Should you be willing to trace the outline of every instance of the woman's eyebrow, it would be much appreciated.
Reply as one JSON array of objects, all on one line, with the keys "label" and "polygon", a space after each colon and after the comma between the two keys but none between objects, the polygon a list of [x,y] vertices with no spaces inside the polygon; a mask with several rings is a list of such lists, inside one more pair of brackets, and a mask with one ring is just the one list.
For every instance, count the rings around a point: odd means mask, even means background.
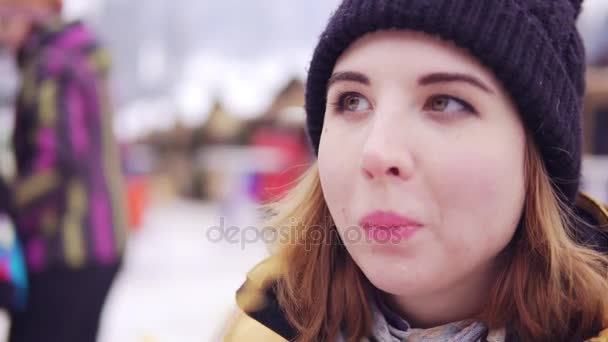
[{"label": "woman's eyebrow", "polygon": [[418,81],[419,85],[425,86],[438,83],[455,82],[464,82],[474,86],[490,94],[495,94],[492,90],[480,80],[473,76],[468,75],[459,73],[433,73],[421,77]]},{"label": "woman's eyebrow", "polygon": [[370,79],[362,73],[349,71],[343,72],[337,72],[332,75],[328,81],[328,88],[333,84],[339,82],[355,82],[363,84],[368,86],[371,85]]}]

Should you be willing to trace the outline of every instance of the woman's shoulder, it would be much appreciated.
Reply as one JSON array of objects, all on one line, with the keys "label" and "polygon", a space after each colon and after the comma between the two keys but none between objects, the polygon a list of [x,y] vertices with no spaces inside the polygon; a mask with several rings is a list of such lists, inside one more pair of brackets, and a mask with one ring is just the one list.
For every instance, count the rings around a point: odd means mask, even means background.
[{"label": "woman's shoulder", "polygon": [[[608,254],[608,207],[596,199],[584,193],[579,193],[576,203],[578,216],[588,225],[593,227],[596,229],[585,229],[579,230],[588,232],[584,238],[584,242],[589,244],[601,251]],[[595,337],[589,340],[588,342],[608,342],[608,327],[607,327]]]},{"label": "woman's shoulder", "polygon": [[595,223],[600,225],[607,229],[608,221],[608,205],[594,198],[588,194],[580,191],[577,197],[576,204],[577,210],[581,211],[591,216],[595,222]]},{"label": "woman's shoulder", "polygon": [[608,209],[606,205],[586,194],[581,192],[578,196],[576,202],[576,214],[583,222],[581,223],[582,227],[575,232],[579,241],[585,245],[589,245],[602,252],[608,255]]},{"label": "woman's shoulder", "polygon": [[295,329],[289,323],[278,301],[276,291],[277,280],[280,275],[280,265],[278,256],[272,256],[258,264],[247,274],[247,278],[243,285],[237,290],[236,297],[238,312],[225,337],[225,341],[239,341],[243,340],[252,341],[286,341],[294,339],[296,335]]},{"label": "woman's shoulder", "polygon": [[591,339],[586,342],[608,342],[608,328],[607,328],[601,332],[600,333],[598,336]]}]

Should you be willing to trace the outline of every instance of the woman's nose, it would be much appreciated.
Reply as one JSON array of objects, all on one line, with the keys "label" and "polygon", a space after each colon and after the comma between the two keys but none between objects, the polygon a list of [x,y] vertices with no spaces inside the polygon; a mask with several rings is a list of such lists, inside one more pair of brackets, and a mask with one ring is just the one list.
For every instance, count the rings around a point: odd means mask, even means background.
[{"label": "woman's nose", "polygon": [[403,143],[403,139],[391,139],[391,135],[377,129],[370,133],[364,146],[361,158],[361,170],[363,174],[367,179],[374,180],[385,178],[394,178],[402,180],[406,180],[411,177],[414,167],[414,160],[411,150]]}]

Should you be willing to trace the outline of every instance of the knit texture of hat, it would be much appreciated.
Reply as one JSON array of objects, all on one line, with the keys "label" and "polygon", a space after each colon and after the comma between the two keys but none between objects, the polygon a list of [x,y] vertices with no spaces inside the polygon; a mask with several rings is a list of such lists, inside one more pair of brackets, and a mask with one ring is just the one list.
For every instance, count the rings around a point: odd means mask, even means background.
[{"label": "knit texture of hat", "polygon": [[306,93],[307,130],[314,152],[318,153],[327,99],[327,84],[338,58],[356,40],[369,33],[391,29],[419,31],[438,36],[467,50],[479,61],[493,72],[516,104],[523,122],[534,138],[557,193],[570,204],[574,204],[580,181],[582,150],[581,114],[584,91],[585,59],[582,41],[574,23],[580,11],[582,0],[344,0],[331,18],[317,45],[309,68]]}]

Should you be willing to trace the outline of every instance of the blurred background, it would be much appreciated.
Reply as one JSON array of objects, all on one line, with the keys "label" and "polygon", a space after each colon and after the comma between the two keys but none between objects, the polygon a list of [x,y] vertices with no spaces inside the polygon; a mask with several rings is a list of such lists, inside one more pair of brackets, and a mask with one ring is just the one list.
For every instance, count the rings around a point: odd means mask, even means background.
[{"label": "blurred background", "polygon": [[[216,242],[213,228],[234,226],[242,228],[254,225],[260,220],[259,204],[282,194],[311,162],[304,129],[304,83],[307,66],[317,39],[337,0],[270,0],[252,1],[222,0],[65,0],[64,16],[89,23],[110,50],[113,61],[111,87],[114,109],[114,131],[119,140],[123,169],[127,182],[125,190],[130,218],[127,256],[123,267],[111,290],[102,318],[100,341],[210,341],[215,339],[234,306],[234,294],[250,268],[267,255],[265,243],[251,235],[247,240]],[[608,2],[604,0],[586,0],[579,24],[588,52],[588,91],[584,121],[585,143],[584,185],[587,191],[608,203]],[[19,81],[14,65],[6,58],[0,60],[0,174],[10,178],[15,168],[10,145],[14,98]]]}]

